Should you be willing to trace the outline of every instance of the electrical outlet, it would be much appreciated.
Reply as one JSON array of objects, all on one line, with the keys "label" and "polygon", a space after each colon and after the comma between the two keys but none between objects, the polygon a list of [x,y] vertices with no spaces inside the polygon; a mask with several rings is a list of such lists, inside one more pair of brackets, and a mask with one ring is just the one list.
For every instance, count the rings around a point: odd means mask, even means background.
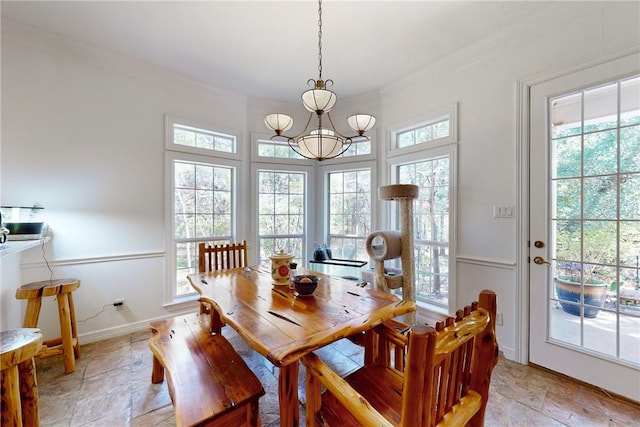
[{"label": "electrical outlet", "polygon": [[502,326],[503,324],[503,314],[502,312],[498,312],[497,314],[496,312],[496,325],[498,326]]},{"label": "electrical outlet", "polygon": [[114,299],[113,306],[118,310],[119,310],[123,309],[125,301],[125,299],[124,298]]}]

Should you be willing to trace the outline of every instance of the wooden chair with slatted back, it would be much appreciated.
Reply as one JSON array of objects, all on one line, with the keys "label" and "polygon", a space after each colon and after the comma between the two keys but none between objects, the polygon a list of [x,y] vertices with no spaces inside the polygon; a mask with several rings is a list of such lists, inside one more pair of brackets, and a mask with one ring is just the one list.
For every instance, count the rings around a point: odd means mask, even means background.
[{"label": "wooden chair with slatted back", "polygon": [[[211,245],[201,241],[198,245],[198,264],[200,273],[211,271],[223,270],[235,268],[240,268],[248,266],[247,242],[244,239],[242,242],[219,245]],[[212,333],[220,333],[223,324],[218,313],[206,303],[200,300],[200,314],[211,314],[210,328]]]},{"label": "wooden chair with slatted back", "polygon": [[[414,325],[406,336],[383,325],[376,326],[378,350],[373,362],[342,378],[312,353],[300,359],[307,369],[306,417],[308,426],[326,425],[355,426],[403,426],[407,427],[458,426],[483,426],[491,376],[498,359],[498,347],[495,336],[496,295],[491,291],[482,291],[478,302],[473,303],[434,328],[423,324]],[[405,347],[404,372],[395,369],[390,357],[394,346]],[[322,384],[327,392],[321,393]]]}]

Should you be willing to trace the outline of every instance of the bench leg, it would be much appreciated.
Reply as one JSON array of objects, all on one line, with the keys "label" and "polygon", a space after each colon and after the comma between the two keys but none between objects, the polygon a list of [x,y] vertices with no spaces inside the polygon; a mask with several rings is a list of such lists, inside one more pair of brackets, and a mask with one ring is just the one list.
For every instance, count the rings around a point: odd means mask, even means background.
[{"label": "bench leg", "polygon": [[162,383],[164,379],[164,368],[158,359],[157,359],[154,354],[153,358],[152,371],[152,375],[151,382],[154,384]]},{"label": "bench leg", "polygon": [[23,426],[22,422],[19,387],[19,375],[17,366],[13,366],[0,373],[1,389],[1,411],[0,424],[4,426]]}]

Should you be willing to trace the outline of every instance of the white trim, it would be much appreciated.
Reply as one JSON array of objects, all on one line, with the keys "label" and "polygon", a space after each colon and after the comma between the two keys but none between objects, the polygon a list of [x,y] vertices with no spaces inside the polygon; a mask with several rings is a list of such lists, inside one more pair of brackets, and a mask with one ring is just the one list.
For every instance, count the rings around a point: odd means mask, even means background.
[{"label": "white trim", "polygon": [[529,360],[529,331],[530,327],[529,298],[530,287],[529,280],[529,223],[530,219],[529,204],[529,157],[530,143],[529,136],[530,122],[529,118],[530,110],[530,85],[517,80],[516,85],[515,145],[516,153],[516,209],[519,213],[515,219],[516,254],[515,299],[520,308],[516,316],[515,330],[517,334],[515,338],[514,360],[522,364],[527,364]]},{"label": "white trim", "polygon": [[85,258],[50,260],[46,263],[43,261],[36,261],[22,262],[20,265],[22,269],[29,269],[42,268],[47,266],[56,267],[80,265],[103,263],[155,258],[164,258],[166,254],[165,252],[147,252],[145,253],[140,253],[104,256]]},{"label": "white trim", "polygon": [[169,315],[135,322],[119,326],[107,328],[83,334],[79,334],[78,339],[83,345],[95,342],[118,337],[133,333],[149,330],[149,324],[153,321],[175,316],[178,316],[191,313],[198,307],[198,302],[194,300],[191,304],[182,306],[179,312],[173,312]]},{"label": "white trim", "polygon": [[505,260],[484,258],[467,256],[462,255],[456,257],[456,262],[460,263],[477,265],[495,268],[499,268],[503,269],[514,270],[516,269],[517,263],[513,261]]}]

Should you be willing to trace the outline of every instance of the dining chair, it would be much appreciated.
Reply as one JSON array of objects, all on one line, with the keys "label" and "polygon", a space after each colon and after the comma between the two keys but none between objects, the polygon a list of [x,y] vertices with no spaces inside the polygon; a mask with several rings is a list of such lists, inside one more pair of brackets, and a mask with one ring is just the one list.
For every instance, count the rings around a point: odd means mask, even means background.
[{"label": "dining chair", "polygon": [[[198,247],[198,261],[199,273],[245,267],[248,266],[247,242],[244,239],[243,242],[217,245],[212,245],[205,242],[199,242]],[[218,313],[205,302],[200,300],[200,314],[210,314],[210,324],[211,332],[220,334],[223,324]]]},{"label": "dining chair", "polygon": [[[496,293],[487,290],[480,292],[479,300],[433,327],[422,324],[414,324],[406,336],[382,324],[373,329],[377,344],[377,350],[373,362],[365,365],[343,379],[312,352],[301,359],[306,369],[306,412],[307,425],[374,426],[483,426],[491,376],[498,359],[498,347],[495,335]],[[392,347],[403,347],[406,362],[402,364],[404,371],[395,369]],[[321,394],[321,386],[327,389]]]}]

